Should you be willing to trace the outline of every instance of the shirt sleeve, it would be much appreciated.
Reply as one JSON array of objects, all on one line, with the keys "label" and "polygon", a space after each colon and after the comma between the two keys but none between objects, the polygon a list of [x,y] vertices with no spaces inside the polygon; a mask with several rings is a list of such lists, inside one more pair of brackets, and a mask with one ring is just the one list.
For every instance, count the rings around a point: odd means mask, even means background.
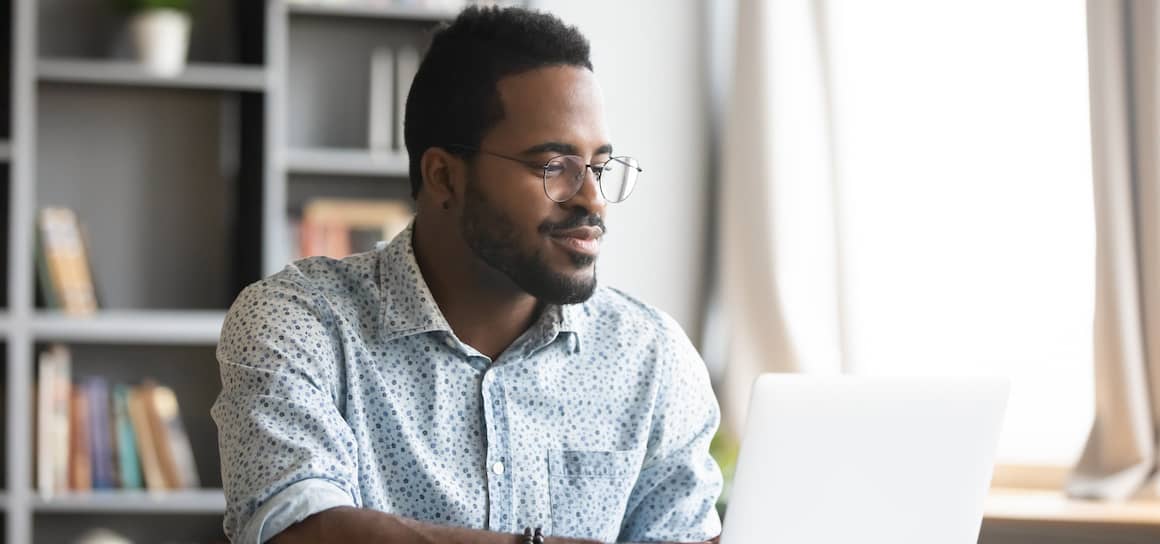
[{"label": "shirt sleeve", "polygon": [[720,422],[720,411],[703,361],[677,323],[667,316],[662,315],[665,347],[657,355],[665,358],[665,375],[657,397],[645,460],[628,502],[618,542],[664,541],[669,542],[700,542],[719,536],[722,527],[715,507],[722,488],[722,476],[716,461],[709,455],[709,446]]},{"label": "shirt sleeve", "polygon": [[342,359],[340,341],[324,298],[300,283],[276,276],[244,289],[227,314],[217,352],[223,389],[210,412],[218,426],[224,490],[227,504],[223,530],[232,542],[261,543],[309,515],[338,506],[359,506],[354,435],[340,412]]}]

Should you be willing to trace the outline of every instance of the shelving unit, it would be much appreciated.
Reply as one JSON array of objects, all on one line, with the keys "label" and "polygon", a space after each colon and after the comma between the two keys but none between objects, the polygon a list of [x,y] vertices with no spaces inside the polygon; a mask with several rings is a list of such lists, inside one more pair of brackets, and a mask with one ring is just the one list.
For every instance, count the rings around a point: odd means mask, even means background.
[{"label": "shelving unit", "polygon": [[[307,199],[319,196],[408,197],[407,158],[403,150],[371,153],[366,138],[369,58],[377,45],[424,47],[431,27],[455,13],[418,7],[372,7],[289,4],[285,1],[198,0],[187,69],[175,78],[159,78],[141,70],[127,45],[124,16],[107,0],[0,0],[0,38],[8,42],[10,55],[0,63],[0,195],[0,284],[0,358],[3,362],[0,505],[5,543],[72,541],[91,527],[108,527],[138,542],[220,540],[224,506],[216,430],[208,412],[220,389],[214,350],[227,307],[242,287],[282,268],[289,260],[288,223]],[[74,379],[97,374],[114,383],[133,383],[149,376],[175,389],[203,488],[167,493],[107,490],[42,497],[35,491],[33,394],[38,352],[53,342],[71,346]],[[38,300],[35,260],[37,209],[49,205],[71,206],[85,225],[101,310],[88,318],[69,317],[43,307]]]}]

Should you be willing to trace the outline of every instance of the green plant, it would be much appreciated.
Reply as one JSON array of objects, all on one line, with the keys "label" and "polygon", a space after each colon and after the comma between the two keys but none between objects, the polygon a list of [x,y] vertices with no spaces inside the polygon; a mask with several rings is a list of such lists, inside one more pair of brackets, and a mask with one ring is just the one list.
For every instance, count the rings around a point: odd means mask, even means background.
[{"label": "green plant", "polygon": [[723,517],[728,504],[729,495],[732,485],[740,444],[735,436],[723,428],[719,428],[712,440],[710,447],[710,453],[721,469],[724,482],[722,493],[718,500],[717,507],[719,514]]},{"label": "green plant", "polygon": [[137,12],[152,9],[172,9],[188,13],[192,8],[193,0],[116,0],[116,2],[122,9],[132,12]]}]

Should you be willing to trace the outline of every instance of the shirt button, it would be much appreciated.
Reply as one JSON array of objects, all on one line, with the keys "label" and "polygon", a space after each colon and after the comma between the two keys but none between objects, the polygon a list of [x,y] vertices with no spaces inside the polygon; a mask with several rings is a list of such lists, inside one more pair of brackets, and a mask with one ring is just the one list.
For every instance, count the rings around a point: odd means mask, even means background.
[{"label": "shirt button", "polygon": [[505,468],[502,462],[496,462],[492,467],[493,472],[498,475],[503,475],[505,471]]}]

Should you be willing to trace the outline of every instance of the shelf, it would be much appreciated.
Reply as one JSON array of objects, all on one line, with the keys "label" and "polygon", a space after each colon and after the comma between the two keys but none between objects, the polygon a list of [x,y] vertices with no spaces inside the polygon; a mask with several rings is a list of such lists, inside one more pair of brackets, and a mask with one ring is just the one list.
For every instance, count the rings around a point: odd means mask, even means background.
[{"label": "shelf", "polygon": [[438,22],[454,20],[458,12],[454,10],[434,9],[415,6],[382,5],[347,3],[323,2],[325,3],[289,3],[287,7],[290,14],[308,16],[347,17],[356,18],[424,22]]},{"label": "shelf", "polygon": [[31,328],[36,341],[53,341],[87,343],[143,343],[147,344],[212,345],[217,344],[225,314],[223,311],[190,311],[108,310],[99,312],[90,317],[73,317],[54,312],[41,311],[34,316]]},{"label": "shelf", "polygon": [[37,495],[33,500],[33,508],[35,512],[56,513],[145,513],[168,514],[223,514],[225,510],[225,499],[222,489],[198,489],[161,492],[113,490],[80,493],[71,493],[44,498]]},{"label": "shelf", "polygon": [[41,59],[37,67],[39,81],[46,82],[145,87],[158,87],[199,90],[242,91],[260,92],[266,90],[267,80],[265,69],[260,66],[196,63],[189,63],[183,73],[173,78],[160,77],[146,73],[137,62],[122,60],[50,59]]},{"label": "shelf", "polygon": [[11,143],[5,139],[0,142],[0,162],[7,162],[11,161],[12,155]]},{"label": "shelf", "polygon": [[336,149],[290,149],[287,154],[287,169],[292,174],[312,174],[379,177],[407,177],[409,162],[405,152],[374,152],[358,149]]}]

